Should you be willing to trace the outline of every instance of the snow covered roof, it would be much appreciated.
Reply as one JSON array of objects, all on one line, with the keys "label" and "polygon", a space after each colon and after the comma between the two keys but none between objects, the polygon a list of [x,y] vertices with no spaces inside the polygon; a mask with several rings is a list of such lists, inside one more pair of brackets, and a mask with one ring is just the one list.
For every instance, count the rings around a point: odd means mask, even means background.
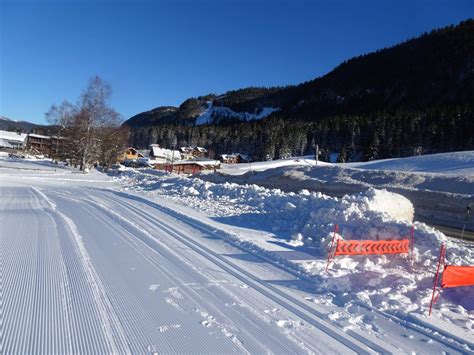
[{"label": "snow covered roof", "polygon": [[210,166],[219,166],[220,164],[221,163],[217,160],[207,159],[195,159],[191,160],[185,160],[174,162],[173,166],[174,165],[190,165],[195,164],[203,167]]},{"label": "snow covered roof", "polygon": [[138,154],[140,154],[144,157],[148,157],[150,153],[150,150],[148,149],[141,149],[137,151],[140,153]]},{"label": "snow covered roof", "polygon": [[207,151],[207,149],[202,147],[196,147],[196,149],[200,152],[206,153]]},{"label": "snow covered roof", "polygon": [[243,160],[246,161],[250,161],[250,156],[244,154],[238,153],[234,153],[230,154],[223,154],[219,156],[224,160],[231,159],[239,157]]},{"label": "snow covered roof", "polygon": [[52,137],[43,135],[37,134],[28,134],[28,137],[43,139],[52,139],[50,138]]},{"label": "snow covered roof", "polygon": [[132,147],[129,147],[125,149],[121,152],[123,152],[132,151],[136,153],[138,153],[138,150],[137,149]]},{"label": "snow covered roof", "polygon": [[157,145],[151,145],[151,152],[153,157],[162,158],[169,160],[180,160],[181,158],[181,154],[179,150],[174,150],[174,151],[169,149],[161,148]]},{"label": "snow covered roof", "polygon": [[240,156],[241,159],[245,161],[250,161],[250,156],[245,154],[237,153],[232,153],[236,155],[236,156]]},{"label": "snow covered roof", "polygon": [[193,149],[192,147],[180,147],[179,150],[184,153],[191,153]]},{"label": "snow covered roof", "polygon": [[26,141],[27,134],[21,133],[20,134],[16,132],[4,131],[0,130],[0,139],[12,142],[24,143],[25,139]]}]

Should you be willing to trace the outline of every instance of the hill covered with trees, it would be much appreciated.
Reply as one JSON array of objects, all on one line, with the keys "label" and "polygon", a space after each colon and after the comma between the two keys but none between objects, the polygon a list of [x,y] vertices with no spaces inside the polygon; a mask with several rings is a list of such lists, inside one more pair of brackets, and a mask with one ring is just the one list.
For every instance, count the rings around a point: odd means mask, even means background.
[{"label": "hill covered with trees", "polygon": [[142,149],[153,143],[168,145],[199,145],[207,147],[216,154],[237,151],[250,154],[259,159],[272,159],[295,155],[313,153],[317,143],[322,149],[324,160],[330,152],[339,152],[340,161],[361,159],[365,160],[458,150],[474,149],[474,20],[470,19],[457,25],[435,30],[392,47],[349,59],[324,76],[295,86],[264,88],[251,87],[228,92],[222,95],[212,94],[187,100],[179,107],[161,107],[136,115],[124,123],[131,130],[131,144]]}]

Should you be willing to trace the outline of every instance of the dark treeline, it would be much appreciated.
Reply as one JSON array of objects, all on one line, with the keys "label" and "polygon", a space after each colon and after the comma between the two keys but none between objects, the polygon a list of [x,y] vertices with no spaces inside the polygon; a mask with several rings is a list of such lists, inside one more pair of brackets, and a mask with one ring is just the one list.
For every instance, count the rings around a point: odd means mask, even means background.
[{"label": "dark treeline", "polygon": [[315,122],[282,119],[276,115],[262,121],[244,122],[222,122],[218,125],[188,126],[169,124],[135,128],[132,132],[131,141],[140,148],[146,148],[149,144],[158,143],[169,147],[177,143],[178,146],[191,145],[206,146],[213,157],[225,153],[238,152],[250,154],[257,160],[277,159],[301,155],[314,154],[316,143],[320,148],[322,160],[329,160],[329,152],[338,152],[340,161],[367,160],[470,149],[474,149],[474,125],[473,108],[469,106],[450,106],[428,110],[409,112],[381,112],[362,115],[341,115]]}]

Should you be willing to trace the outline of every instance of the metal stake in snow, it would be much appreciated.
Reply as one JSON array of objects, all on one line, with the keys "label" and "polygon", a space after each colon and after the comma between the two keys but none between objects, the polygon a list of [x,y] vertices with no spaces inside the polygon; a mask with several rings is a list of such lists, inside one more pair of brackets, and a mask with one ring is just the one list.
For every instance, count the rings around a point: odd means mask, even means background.
[{"label": "metal stake in snow", "polygon": [[467,206],[465,220],[465,222],[463,226],[461,236],[461,240],[463,240],[463,238],[465,230],[466,224],[468,220],[470,214],[471,208],[470,206]]},{"label": "metal stake in snow", "polygon": [[318,165],[319,153],[319,146],[320,145],[316,144],[316,150],[315,155],[316,165]]},{"label": "metal stake in snow", "polygon": [[328,256],[326,268],[326,273],[328,272],[328,268],[331,261],[334,256],[335,255],[332,255],[334,244],[334,243],[336,239],[336,232],[337,234],[339,229],[338,224],[336,224],[335,227],[332,240],[331,245],[328,251]]},{"label": "metal stake in snow", "polygon": [[439,275],[441,263],[445,264],[445,246],[443,242],[441,245],[440,253],[437,265],[437,268],[434,280],[433,290],[429,311],[429,316],[431,316],[433,304],[435,303],[439,295],[439,293],[435,298],[436,292],[436,290],[438,285]]}]

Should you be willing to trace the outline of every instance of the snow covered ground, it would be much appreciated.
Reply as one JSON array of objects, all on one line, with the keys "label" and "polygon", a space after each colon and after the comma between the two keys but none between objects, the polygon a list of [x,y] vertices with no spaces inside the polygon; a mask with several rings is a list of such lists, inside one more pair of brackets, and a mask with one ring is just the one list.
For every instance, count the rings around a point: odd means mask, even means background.
[{"label": "snow covered ground", "polygon": [[[474,176],[474,151],[464,151],[460,152],[444,153],[409,157],[378,160],[365,162],[359,162],[340,164],[333,164],[319,161],[318,166],[335,166],[357,168],[367,170],[384,170],[404,172],[414,172],[444,174],[463,176]],[[312,166],[316,165],[314,157],[310,156],[304,156],[289,159],[261,162],[256,162],[249,164],[223,164],[221,172],[231,175],[237,175],[245,173],[249,171],[262,171],[274,168],[286,166]]]},{"label": "snow covered ground", "polygon": [[418,172],[455,175],[470,176],[474,176],[474,151],[463,151],[461,152],[443,153],[403,158],[389,159],[367,162],[353,163],[343,164],[346,166],[362,168],[363,169],[390,170],[406,172]]},{"label": "snow covered ground", "polygon": [[205,180],[218,183],[231,182],[242,184],[257,184],[262,186],[296,192],[305,189],[312,191],[319,191],[332,196],[338,196],[365,191],[370,188],[382,188],[401,194],[409,199],[414,205],[417,218],[431,224],[461,228],[465,223],[468,230],[474,230],[474,216],[466,221],[466,207],[471,206],[474,210],[474,151],[449,153],[359,163],[339,164],[319,163],[316,167],[315,160],[309,157],[248,164],[224,165],[219,173],[201,176]]},{"label": "snow covered ground", "polygon": [[0,158],[0,264],[1,350],[6,353],[53,353],[191,352],[195,353],[264,352],[371,353],[375,352],[460,353],[474,352],[474,293],[472,287],[444,291],[431,319],[426,316],[436,256],[441,242],[447,242],[449,263],[474,265],[474,251],[467,243],[448,241],[441,233],[416,221],[414,262],[404,255],[336,258],[329,273],[324,273],[328,245],[335,222],[339,223],[342,237],[348,239],[376,239],[399,238],[409,233],[413,211],[410,202],[398,195],[378,190],[337,198],[307,191],[288,193],[252,185],[218,184],[155,171],[128,171],[112,177],[95,172],[85,175],[41,161],[14,161]]}]

